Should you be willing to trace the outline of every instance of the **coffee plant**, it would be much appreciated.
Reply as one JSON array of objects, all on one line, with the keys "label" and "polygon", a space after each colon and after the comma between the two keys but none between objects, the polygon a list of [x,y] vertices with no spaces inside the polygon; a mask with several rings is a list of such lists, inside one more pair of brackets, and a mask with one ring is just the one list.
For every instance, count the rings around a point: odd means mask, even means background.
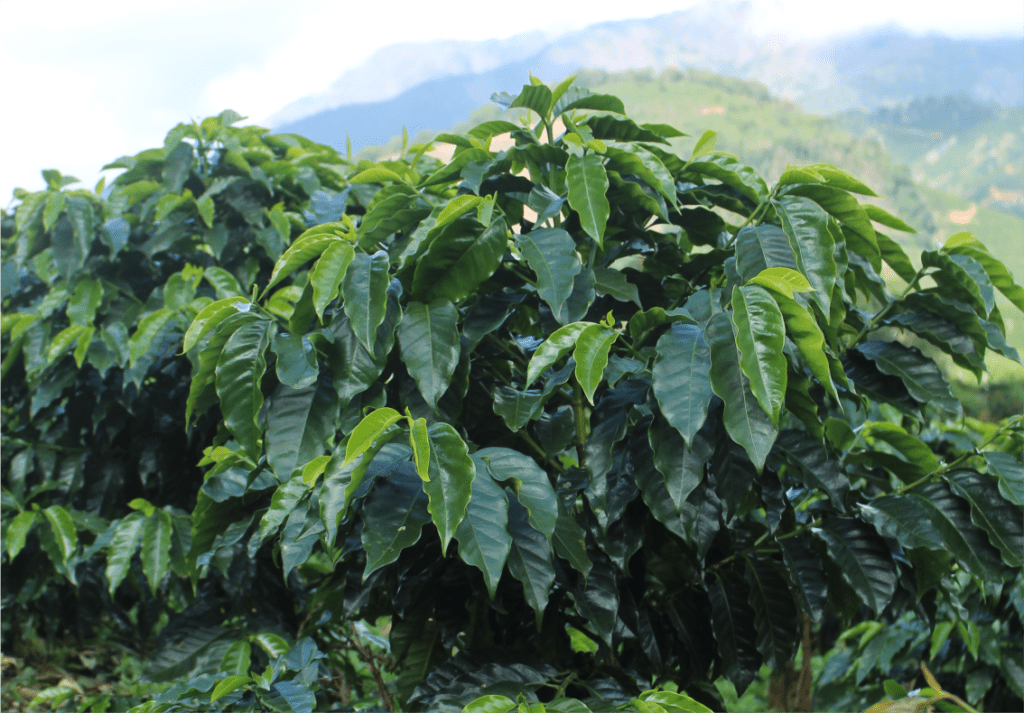
[{"label": "coffee plant", "polygon": [[[722,710],[716,679],[727,678],[741,694],[766,663],[784,685],[798,655],[859,639],[862,647],[910,627],[897,662],[876,652],[851,685],[876,688],[843,704],[871,705],[938,656],[947,705],[1020,706],[1024,479],[1022,417],[991,425],[966,419],[933,357],[941,353],[981,377],[988,349],[1019,359],[1007,342],[996,294],[1024,310],[1024,291],[976,237],[961,232],[916,264],[881,228],[912,233],[912,227],[871,202],[872,189],[830,164],[790,167],[771,185],[704,133],[687,156],[672,151],[673,126],[634,123],[620,100],[563,82],[553,89],[532,78],[518,96],[494,95],[514,121],[496,120],[435,140],[455,147],[447,163],[426,154],[432,145],[404,145],[397,159],[359,162],[297,136],[238,126],[234,112],[173,128],[163,146],[111,163],[125,172],[95,191],[67,189],[76,179],[46,170],[47,191],[15,193],[19,205],[2,222],[3,647],[6,652],[29,632],[89,637],[102,623],[127,641],[157,636],[147,675],[174,685],[139,709],[156,712],[210,707],[307,711],[341,705],[444,711]],[[924,351],[904,344],[910,333],[932,345]],[[491,150],[501,134],[514,145]]]}]

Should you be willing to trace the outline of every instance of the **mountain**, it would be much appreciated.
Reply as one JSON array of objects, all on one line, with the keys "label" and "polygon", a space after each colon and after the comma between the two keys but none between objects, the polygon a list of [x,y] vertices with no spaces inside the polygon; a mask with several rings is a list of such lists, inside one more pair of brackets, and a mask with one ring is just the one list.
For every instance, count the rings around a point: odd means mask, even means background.
[{"label": "mountain", "polygon": [[279,131],[299,133],[343,149],[346,133],[356,150],[400,133],[403,125],[412,131],[446,129],[468,117],[471,110],[487,102],[493,91],[517,92],[530,72],[552,82],[584,67],[604,70],[694,68],[759,81],[775,96],[794,101],[805,110],[823,114],[854,110],[869,111],[926,96],[963,92],[977,102],[996,102],[1006,107],[1024,105],[1024,38],[956,39],[935,35],[915,36],[893,25],[841,37],[802,42],[759,31],[758,14],[764,8],[753,3],[709,1],[686,10],[651,18],[605,22],[552,38],[536,31],[508,39],[473,42],[438,41],[395,45],[379,50],[362,65],[346,71],[324,93],[292,103],[264,122]]}]

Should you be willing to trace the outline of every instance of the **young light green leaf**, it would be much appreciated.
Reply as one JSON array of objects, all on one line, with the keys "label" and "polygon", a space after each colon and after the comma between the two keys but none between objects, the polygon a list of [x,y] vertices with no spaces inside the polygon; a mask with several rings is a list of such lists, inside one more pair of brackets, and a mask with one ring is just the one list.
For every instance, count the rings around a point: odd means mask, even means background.
[{"label": "young light green leaf", "polygon": [[322,320],[324,311],[327,305],[338,296],[339,288],[345,278],[347,271],[355,256],[354,247],[345,241],[336,241],[328,246],[317,261],[310,273],[309,279],[313,289],[313,298],[314,308],[318,317]]},{"label": "young light green leaf", "polygon": [[140,321],[138,326],[129,341],[130,351],[129,366],[134,366],[150,348],[156,336],[171,319],[175,317],[175,312],[165,307],[149,314]]},{"label": "young light green leaf", "polygon": [[68,302],[66,313],[69,320],[72,325],[90,326],[92,323],[103,296],[103,290],[102,283],[98,280],[88,278],[79,281]]},{"label": "young light green leaf", "polygon": [[343,465],[350,463],[367,451],[381,435],[402,418],[401,414],[393,409],[385,407],[376,409],[361,420],[350,434],[346,449]]},{"label": "young light green leaf", "polygon": [[776,291],[773,296],[785,320],[786,330],[797,347],[804,362],[832,399],[838,402],[838,395],[832,379],[832,373],[828,357],[825,352],[825,337],[813,314],[803,304]]},{"label": "young light green leaf", "polygon": [[262,294],[261,298],[268,294],[271,288],[290,275],[297,269],[311,260],[320,257],[331,244],[344,240],[335,235],[322,233],[318,234],[300,236],[281,256],[276,262],[269,281]]},{"label": "young light green leaf", "polygon": [[459,360],[460,346],[457,324],[459,315],[454,305],[446,298],[438,298],[430,303],[412,302],[408,305],[403,320],[399,326],[398,335],[402,359],[416,382],[419,390],[430,407],[435,409],[438,401],[447,389]]},{"label": "young light green leaf", "polygon": [[714,150],[717,140],[717,133],[711,130],[706,130],[695,144],[690,157],[691,161],[697,159],[710,153]]},{"label": "young light green leaf", "polygon": [[573,356],[576,362],[575,375],[590,403],[593,404],[593,396],[603,377],[604,370],[607,365],[610,348],[618,336],[618,333],[600,324],[592,324],[580,332],[576,340]]},{"label": "young light green leaf", "polygon": [[430,443],[426,418],[413,419],[409,414],[408,419],[410,430],[410,444],[413,449],[413,460],[417,473],[424,482],[429,481]]},{"label": "young light green leaf", "polygon": [[225,319],[233,314],[248,311],[249,302],[245,297],[237,296],[211,302],[200,311],[192,322],[185,334],[181,353],[185,353],[192,349],[205,335],[215,328]]},{"label": "young light green leaf", "polygon": [[219,681],[212,691],[209,702],[214,703],[219,699],[243,686],[253,683],[253,681],[249,676],[239,675],[231,675]]},{"label": "young light green leaf", "polygon": [[291,648],[287,642],[279,635],[269,632],[261,632],[253,637],[253,641],[256,643],[273,659],[283,655]]},{"label": "young light green leaf", "polygon": [[570,155],[566,167],[566,178],[569,205],[579,214],[583,230],[595,240],[598,246],[602,246],[605,228],[610,214],[610,208],[606,194],[609,186],[607,173],[599,155],[588,153],[582,157]]},{"label": "young light green leaf", "polygon": [[533,384],[547,368],[555,363],[573,349],[580,334],[591,324],[583,322],[574,322],[558,329],[554,332],[537,348],[528,365],[526,381],[527,385]]},{"label": "young light green leaf", "polygon": [[5,532],[4,538],[6,542],[6,547],[8,554],[9,561],[13,561],[19,552],[23,549],[28,534],[36,520],[38,514],[34,511],[25,511],[20,513],[12,519]]},{"label": "young light green leaf", "polygon": [[230,646],[225,653],[218,670],[231,674],[242,675],[250,670],[251,660],[251,647],[249,641],[243,638],[238,640]]},{"label": "young light green leaf", "polygon": [[756,284],[774,291],[792,299],[795,292],[809,292],[813,290],[810,284],[802,274],[793,269],[782,267],[772,267],[765,269],[749,280],[747,284]]},{"label": "young light green leaf", "polygon": [[741,369],[750,381],[751,390],[761,406],[770,417],[773,425],[778,427],[781,410],[785,397],[787,381],[787,365],[783,350],[785,342],[785,328],[782,314],[776,302],[765,289],[757,285],[734,286],[732,298],[734,331],[739,352]]}]

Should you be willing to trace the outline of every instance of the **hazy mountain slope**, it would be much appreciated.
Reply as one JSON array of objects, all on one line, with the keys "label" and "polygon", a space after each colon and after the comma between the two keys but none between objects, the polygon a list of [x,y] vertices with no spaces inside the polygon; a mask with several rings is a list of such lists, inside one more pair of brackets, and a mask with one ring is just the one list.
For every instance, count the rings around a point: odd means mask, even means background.
[{"label": "hazy mountain slope", "polygon": [[[486,94],[474,93],[478,105],[494,90],[514,91],[526,80],[522,66],[549,81],[586,66],[612,71],[649,67],[657,71],[668,67],[697,68],[760,81],[775,95],[795,101],[806,110],[825,113],[856,109],[867,110],[917,97],[963,90],[976,99],[1014,107],[1024,103],[1024,38],[982,40],[954,39],[936,35],[916,36],[894,27],[862,32],[842,38],[823,38],[814,42],[794,42],[781,35],[768,35],[758,30],[758,6],[752,3],[711,0],[686,10],[657,17],[601,23],[551,39],[539,33],[526,33],[510,39],[473,42],[438,41],[395,45],[381,49],[360,66],[343,72],[326,92],[294,102],[270,117],[265,123],[281,131],[294,131],[299,120],[323,114],[312,125],[334,132],[336,146],[348,132],[357,148],[363,144],[355,138],[376,135],[382,117],[400,127],[418,121],[413,109],[424,92],[460,97],[475,78],[490,82]],[[465,119],[464,104],[439,102],[431,111],[440,129]],[[353,107],[352,112],[334,112],[344,106]],[[509,83],[495,80],[519,75]]]}]

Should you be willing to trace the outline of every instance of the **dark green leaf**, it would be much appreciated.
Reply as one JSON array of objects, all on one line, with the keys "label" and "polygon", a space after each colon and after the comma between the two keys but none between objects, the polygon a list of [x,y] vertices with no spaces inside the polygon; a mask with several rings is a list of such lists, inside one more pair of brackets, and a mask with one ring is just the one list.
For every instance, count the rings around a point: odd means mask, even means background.
[{"label": "dark green leaf", "polygon": [[882,373],[899,378],[903,383],[912,397],[923,404],[931,404],[944,413],[956,417],[960,415],[962,410],[959,401],[953,396],[949,386],[935,363],[916,349],[895,342],[869,341],[857,346],[857,351],[872,360]]},{"label": "dark green leaf", "polygon": [[756,676],[762,662],[756,644],[757,632],[754,625],[755,613],[748,603],[748,595],[745,584],[737,577],[731,574],[712,571],[705,576],[705,584],[711,605],[711,620],[718,651],[724,666],[724,675],[734,684],[739,695],[744,692]]},{"label": "dark green leaf", "polygon": [[604,232],[610,213],[610,209],[606,194],[609,186],[608,177],[600,156],[591,152],[581,157],[571,154],[566,165],[568,196],[569,205],[579,214],[583,230],[594,239],[599,246],[603,245]]},{"label": "dark green leaf", "polygon": [[774,670],[780,670],[788,663],[795,652],[798,637],[799,615],[791,593],[785,581],[776,571],[770,562],[760,559],[751,559],[745,571],[745,578],[750,588],[748,600],[754,611],[754,622],[757,634],[754,644],[766,663]]},{"label": "dark green leaf", "polygon": [[998,580],[1002,564],[999,551],[992,546],[984,531],[975,525],[971,520],[969,503],[954,495],[946,481],[937,481],[916,487],[908,493],[925,506],[932,523],[941,536],[946,548],[963,568],[978,577]]},{"label": "dark green leaf", "polygon": [[472,493],[472,485],[477,470],[468,453],[468,447],[453,427],[445,423],[436,423],[429,427],[428,434],[430,442],[429,481],[422,486],[429,498],[428,508],[441,540],[442,556],[446,551],[447,546],[465,516]]},{"label": "dark green leaf", "polygon": [[787,364],[782,350],[785,343],[785,328],[781,311],[769,292],[758,285],[736,286],[732,295],[733,315],[732,319],[740,358],[740,367],[744,375],[749,379],[751,391],[771,419],[773,425],[777,427],[786,390],[787,378]]},{"label": "dark green leaf", "polygon": [[555,529],[558,512],[557,499],[546,472],[539,467],[533,459],[509,448],[489,447],[476,451],[472,456],[481,471],[480,463],[486,464],[486,469],[497,482],[512,485],[519,502],[526,508],[530,525],[550,540]]},{"label": "dark green leaf", "polygon": [[839,461],[830,457],[817,440],[806,432],[794,429],[787,429],[781,433],[778,439],[778,447],[791,457],[799,469],[799,473],[807,487],[821,489],[827,493],[835,508],[841,511],[846,511],[846,497],[850,489],[850,483]]},{"label": "dark green leaf", "polygon": [[868,503],[861,503],[858,507],[863,518],[872,525],[882,536],[896,539],[905,549],[926,548],[936,550],[942,549],[944,545],[940,535],[931,522],[928,510],[920,500],[909,495],[887,495],[871,499]]},{"label": "dark green leaf", "polygon": [[825,542],[831,559],[839,566],[844,580],[853,587],[862,602],[877,615],[889,604],[895,591],[897,575],[888,547],[873,529],[856,519],[828,516],[819,527],[813,528],[813,533]]},{"label": "dark green leaf", "polygon": [[954,492],[971,504],[971,521],[986,532],[990,542],[1003,554],[1003,560],[1007,565],[1018,568],[1024,565],[1024,525],[1021,508],[1006,500],[1000,494],[997,484],[987,476],[970,470],[958,470],[949,474],[948,480]]},{"label": "dark green leaf", "polygon": [[785,268],[796,270],[797,266],[795,255],[785,232],[776,225],[762,224],[757,226],[746,226],[737,233],[735,245],[736,268],[743,283],[747,283],[765,270],[772,268]]},{"label": "dark green leaf", "polygon": [[677,429],[687,443],[693,443],[694,436],[706,420],[708,407],[713,394],[709,378],[711,367],[711,351],[700,328],[694,325],[676,323],[659,340],[656,347],[657,355],[653,368],[653,390],[663,413],[670,424]]},{"label": "dark green leaf", "polygon": [[[348,268],[355,258],[354,248],[349,243],[339,240],[329,245],[324,251],[311,271],[309,277],[313,290],[313,302],[317,316],[322,319],[324,310],[328,304],[338,296],[340,288],[346,276]],[[364,270],[364,274],[360,276],[360,280],[368,275],[368,271]]]},{"label": "dark green leaf", "polygon": [[452,303],[444,298],[438,298],[429,304],[410,302],[398,333],[402,358],[416,382],[420,392],[430,407],[435,409],[438,401],[447,389],[459,360],[460,346],[457,328],[458,312]]},{"label": "dark green leaf", "polygon": [[527,265],[536,273],[538,294],[551,307],[552,313],[557,315],[572,292],[574,278],[582,269],[582,264],[576,250],[575,242],[568,233],[560,229],[536,229],[519,237],[517,241]]},{"label": "dark green leaf", "polygon": [[814,289],[810,298],[817,303],[825,315],[830,314],[831,297],[837,276],[837,269],[834,255],[835,242],[827,227],[828,216],[816,203],[806,198],[791,196],[786,196],[772,202],[781,219],[784,231],[789,239],[796,261],[797,267],[807,278]]},{"label": "dark green leaf", "polygon": [[687,170],[709,176],[734,189],[756,204],[768,195],[768,188],[764,181],[755,170],[732,157],[725,154],[713,154],[699,161],[693,161],[687,164]]},{"label": "dark green leaf", "polygon": [[509,386],[497,386],[493,392],[494,402],[493,407],[494,413],[501,417],[510,430],[515,432],[522,428],[531,420],[538,416],[542,406],[543,391],[532,389],[522,391]]},{"label": "dark green leaf", "polygon": [[576,521],[575,517],[560,507],[554,532],[551,540],[555,553],[567,561],[578,571],[587,577],[592,567],[592,563],[587,553],[585,534],[583,530]]},{"label": "dark green leaf", "polygon": [[508,520],[508,501],[502,488],[485,472],[478,472],[472,482],[472,494],[464,518],[456,530],[455,537],[459,544],[459,555],[466,562],[476,567],[482,572],[490,597],[494,598],[501,575],[511,547],[511,537],[506,528]]},{"label": "dark green leaf", "polygon": [[387,290],[389,282],[388,271],[389,263],[387,253],[379,251],[371,255],[360,253],[355,254],[345,273],[342,288],[345,314],[349,317],[352,329],[361,343],[367,351],[372,351],[377,329],[383,321],[386,313]]},{"label": "dark green leaf", "polygon": [[622,302],[631,302],[642,309],[638,290],[636,285],[630,283],[621,271],[599,267],[594,267],[595,279],[595,289],[600,294],[608,295]]},{"label": "dark green leaf", "polygon": [[798,536],[793,538],[779,539],[778,543],[782,551],[790,579],[795,585],[804,608],[813,622],[818,622],[828,601],[827,583],[823,564],[821,559],[812,548],[808,536]]},{"label": "dark green leaf", "polygon": [[805,184],[792,187],[786,190],[787,195],[802,196],[811,199],[840,222],[847,231],[848,248],[868,260],[875,271],[881,271],[881,257],[874,229],[864,207],[860,205],[856,199],[845,190],[834,187],[822,185]]},{"label": "dark green leaf", "polygon": [[431,518],[427,508],[427,497],[422,488],[422,482],[410,463],[384,478],[378,479],[363,503],[362,514],[364,524],[361,537],[367,560],[363,576],[364,581],[373,571],[395,561],[403,549],[417,542],[421,535],[422,528]]},{"label": "dark green leaf", "polygon": [[260,383],[266,368],[264,353],[269,341],[268,336],[269,322],[262,318],[242,325],[228,339],[218,359],[216,369],[216,387],[220,402],[225,425],[237,439],[251,459],[257,460],[260,455],[258,416],[262,408],[264,399]]},{"label": "dark green leaf", "polygon": [[316,349],[306,335],[296,334],[286,334],[279,331],[272,339],[272,351],[277,355],[276,370],[279,381],[286,386],[298,389],[309,387],[316,381],[319,374]]},{"label": "dark green leaf", "polygon": [[1020,459],[1010,454],[997,451],[985,451],[984,456],[988,468],[988,472],[997,478],[999,491],[1005,499],[1018,506],[1024,505],[1024,468]]},{"label": "dark green leaf", "polygon": [[334,433],[334,423],[338,410],[337,393],[327,385],[314,385],[296,390],[282,383],[275,391],[268,406],[266,444],[268,462],[280,480],[284,481],[291,478],[295,469],[303,467],[309,461],[322,454],[327,440]]},{"label": "dark green leaf", "polygon": [[530,525],[528,512],[511,493],[506,493],[509,505],[508,514],[508,532],[512,539],[508,560],[509,570],[513,577],[523,584],[525,599],[535,613],[538,632],[540,630],[545,609],[548,602],[548,593],[555,579],[554,569],[551,559],[551,548],[547,537]]},{"label": "dark green leaf", "polygon": [[690,438],[689,447],[678,430],[670,426],[666,419],[656,418],[649,428],[648,437],[653,453],[653,464],[664,478],[666,491],[676,510],[680,510],[687,499],[704,477],[705,464],[711,456],[713,448],[706,431],[699,431]]},{"label": "dark green leaf", "polygon": [[508,243],[508,228],[503,219],[496,219],[486,226],[471,218],[464,218],[445,226],[431,242],[425,253],[416,264],[412,285],[413,294],[424,300],[445,298],[453,302],[460,302],[471,294],[497,270]]},{"label": "dark green leaf", "polygon": [[761,471],[778,433],[769,416],[759,405],[751,391],[747,377],[742,373],[729,313],[721,311],[712,317],[706,329],[706,338],[710,347],[711,359],[710,379],[712,390],[725,402],[724,421],[728,435],[746,450],[757,470]]}]

